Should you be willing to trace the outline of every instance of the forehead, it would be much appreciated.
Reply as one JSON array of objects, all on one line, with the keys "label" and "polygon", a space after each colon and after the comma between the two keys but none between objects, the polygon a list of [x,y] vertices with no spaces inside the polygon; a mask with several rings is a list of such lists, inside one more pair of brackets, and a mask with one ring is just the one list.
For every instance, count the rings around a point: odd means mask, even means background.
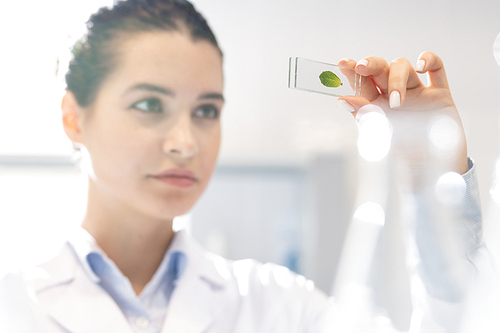
[{"label": "forehead", "polygon": [[168,86],[173,89],[184,89],[221,92],[223,79],[222,70],[222,59],[218,49],[209,42],[204,40],[194,40],[187,34],[180,32],[144,32],[122,38],[118,44],[115,68],[109,79],[123,84],[132,83],[156,83]]}]

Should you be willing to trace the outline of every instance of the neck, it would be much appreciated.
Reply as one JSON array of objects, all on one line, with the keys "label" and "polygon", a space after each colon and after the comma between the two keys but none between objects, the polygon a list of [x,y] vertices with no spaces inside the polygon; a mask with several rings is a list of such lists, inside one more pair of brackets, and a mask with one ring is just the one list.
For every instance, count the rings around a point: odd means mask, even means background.
[{"label": "neck", "polygon": [[103,197],[94,183],[90,179],[87,209],[82,225],[96,240],[98,244],[107,255],[130,281],[136,293],[139,294],[152,277],[162,261],[174,234],[172,228],[172,219],[159,219],[142,214],[117,198]]}]

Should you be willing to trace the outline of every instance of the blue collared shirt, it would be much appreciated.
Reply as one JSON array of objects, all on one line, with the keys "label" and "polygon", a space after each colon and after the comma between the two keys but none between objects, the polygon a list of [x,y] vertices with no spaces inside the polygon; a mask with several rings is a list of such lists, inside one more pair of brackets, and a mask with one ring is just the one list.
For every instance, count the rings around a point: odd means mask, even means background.
[{"label": "blue collared shirt", "polygon": [[69,242],[90,279],[101,286],[113,299],[129,322],[134,332],[147,333],[160,332],[161,328],[166,316],[169,301],[177,281],[183,273],[187,263],[187,257],[182,251],[176,250],[175,241],[175,236],[169,249],[165,255],[159,267],[151,279],[139,295],[135,293],[129,280],[107,256],[97,244],[94,238],[81,227],[70,238]]}]

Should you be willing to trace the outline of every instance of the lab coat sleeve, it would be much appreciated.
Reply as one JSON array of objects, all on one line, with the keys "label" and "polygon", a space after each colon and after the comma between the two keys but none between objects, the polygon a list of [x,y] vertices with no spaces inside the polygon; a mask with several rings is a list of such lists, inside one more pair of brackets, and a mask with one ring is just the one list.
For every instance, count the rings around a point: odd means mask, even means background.
[{"label": "lab coat sleeve", "polygon": [[479,191],[476,173],[476,168],[474,162],[470,159],[468,160],[469,168],[467,173],[463,175],[466,185],[466,190],[464,198],[459,204],[457,208],[456,222],[460,231],[459,234],[459,241],[463,246],[472,263],[474,255],[481,249],[484,248],[484,243],[482,237],[482,222],[481,205],[479,195]]},{"label": "lab coat sleeve", "polygon": [[[469,158],[469,170],[463,177],[465,184],[465,191],[463,197],[455,203],[446,205],[435,206],[440,203],[432,202],[433,196],[426,193],[416,193],[417,211],[417,225],[415,229],[415,239],[421,259],[420,274],[431,297],[449,302],[460,302],[467,286],[471,284],[487,289],[489,284],[497,278],[493,268],[493,261],[482,238],[482,217],[476,171],[473,161]],[[450,262],[449,250],[450,246],[456,246],[461,262],[460,267],[454,262]],[[450,229],[438,229],[445,223],[445,219],[451,222]]]},{"label": "lab coat sleeve", "polygon": [[474,269],[474,281],[480,293],[488,294],[497,286],[498,282],[495,260],[488,250],[483,238],[481,206],[479,195],[479,191],[475,163],[469,158],[469,171],[463,176],[466,183],[467,190],[464,202],[459,206],[458,213],[457,222],[462,233],[459,241],[464,245],[468,261]]},{"label": "lab coat sleeve", "polygon": [[470,311],[471,305],[479,299],[484,298],[493,291],[498,282],[494,261],[483,240],[482,233],[482,217],[476,171],[473,161],[469,158],[469,171],[462,176],[466,184],[464,197],[449,210],[444,209],[453,225],[458,244],[461,260],[457,268],[455,262],[447,262],[438,251],[443,251],[440,235],[432,234],[433,223],[442,222],[431,217],[435,216],[427,211],[429,204],[424,199],[419,200],[422,204],[417,222],[421,224],[420,232],[415,235],[421,258],[421,276],[427,291],[427,307],[423,322],[432,322],[445,327],[450,331],[456,331],[461,326]]},{"label": "lab coat sleeve", "polygon": [[[482,238],[482,219],[476,171],[473,161],[469,159],[469,171],[462,176],[465,183],[465,192],[462,199],[437,214],[431,210],[436,207],[432,201],[434,197],[424,193],[417,193],[415,199],[417,211],[415,238],[421,260],[419,273],[427,291],[422,323],[423,327],[446,327],[451,332],[457,331],[470,307],[471,299],[476,299],[478,294],[487,294],[494,290],[497,280],[494,262]],[[447,262],[448,257],[439,253],[443,248],[442,233],[436,233],[435,225],[443,222],[438,216],[447,218],[451,223],[455,234],[446,236],[453,237],[458,247],[460,260],[458,270],[452,267],[455,263]],[[317,321],[311,328],[311,332],[326,332],[335,331],[336,323],[335,318],[339,317],[339,309],[336,309],[334,301],[330,300],[329,304],[319,313]],[[457,270],[465,274],[456,274]]]}]

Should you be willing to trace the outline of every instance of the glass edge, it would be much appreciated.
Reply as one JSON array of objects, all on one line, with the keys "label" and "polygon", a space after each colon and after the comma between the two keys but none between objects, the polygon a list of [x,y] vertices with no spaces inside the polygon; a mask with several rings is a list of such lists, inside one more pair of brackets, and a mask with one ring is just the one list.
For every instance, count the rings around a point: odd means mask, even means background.
[{"label": "glass edge", "polygon": [[313,60],[305,58],[299,57],[295,57],[297,63],[298,59],[308,61],[325,65],[332,66],[340,68],[342,68],[355,71],[354,70],[353,68],[345,67],[346,66],[341,66],[333,64],[320,61]]},{"label": "glass edge", "polygon": [[312,92],[325,95],[337,97],[342,97],[346,95],[340,95],[331,93],[323,92],[320,91],[307,89],[295,87],[290,87],[293,89],[299,90],[301,91]]}]

